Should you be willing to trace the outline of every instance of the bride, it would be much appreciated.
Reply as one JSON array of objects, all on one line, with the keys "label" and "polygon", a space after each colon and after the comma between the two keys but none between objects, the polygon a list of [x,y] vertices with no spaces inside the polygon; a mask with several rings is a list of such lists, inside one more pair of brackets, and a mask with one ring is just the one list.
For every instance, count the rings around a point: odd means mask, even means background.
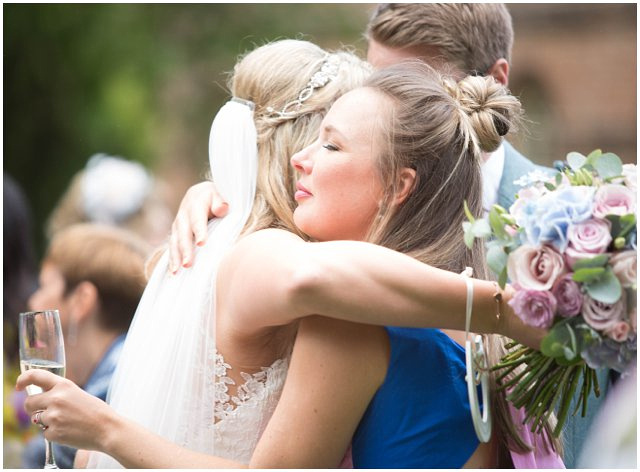
[{"label": "bride", "polygon": [[[461,328],[464,324],[465,285],[460,276],[421,264],[414,259],[379,246],[349,240],[308,244],[292,233],[276,229],[254,232],[264,228],[293,228],[290,194],[295,183],[285,159],[312,142],[328,107],[337,96],[366,75],[366,66],[347,53],[329,54],[303,41],[283,41],[257,49],[237,65],[232,90],[237,99],[224,106],[213,123],[211,144],[212,172],[232,211],[225,219],[211,223],[208,244],[200,249],[193,269],[167,277],[167,255],[159,261],[139,308],[113,384],[111,403],[115,412],[86,399],[65,380],[34,371],[20,376],[19,386],[33,382],[43,385],[48,392],[28,398],[27,411],[44,410],[36,415],[48,439],[105,451],[130,467],[230,466],[231,462],[217,461],[211,455],[247,464],[280,396],[300,317],[316,313],[366,323]],[[324,208],[320,185],[300,217],[325,209],[324,217],[306,219],[304,226],[323,239],[364,239],[375,217],[376,196],[395,207],[412,193],[415,174],[409,167],[400,170],[398,187],[381,185],[370,151],[359,163],[336,151],[336,145],[328,142],[321,147],[324,153],[325,184],[333,184],[335,197],[337,171],[343,165],[342,177],[353,198],[334,200]],[[523,328],[506,304],[502,306],[504,316],[496,321],[493,283],[474,280],[473,329],[480,332],[502,332],[533,344],[540,333]],[[170,442],[207,455],[193,455],[147,433],[154,432]],[[304,170],[308,160],[301,151],[293,161],[299,172]],[[342,112],[366,105],[351,98],[343,103]],[[375,146],[370,133],[360,133],[369,151]],[[117,464],[93,457],[90,464],[101,467]],[[305,199],[312,194],[298,184],[297,199]],[[224,254],[242,231],[245,235],[229,254]],[[275,71],[284,75],[276,82],[269,79]],[[350,217],[335,218],[336,211],[349,212]],[[314,272],[313,268],[329,267],[331,272]],[[471,207],[480,212],[479,198]],[[476,164],[468,163],[464,166],[471,172]],[[470,196],[479,186],[466,188]],[[375,123],[376,112],[366,116]],[[257,265],[255,255],[266,264]],[[384,348],[375,357],[384,358]],[[322,137],[332,130],[324,127]]]}]

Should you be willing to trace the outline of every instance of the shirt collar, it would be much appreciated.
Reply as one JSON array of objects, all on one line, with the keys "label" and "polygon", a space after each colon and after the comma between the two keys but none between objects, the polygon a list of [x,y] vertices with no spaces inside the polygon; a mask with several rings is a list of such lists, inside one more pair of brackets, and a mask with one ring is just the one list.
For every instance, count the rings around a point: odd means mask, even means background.
[{"label": "shirt collar", "polygon": [[505,153],[504,146],[502,143],[489,157],[481,166],[482,176],[483,206],[485,214],[488,214],[492,206],[498,202],[498,196],[500,184],[502,176],[505,158]]}]

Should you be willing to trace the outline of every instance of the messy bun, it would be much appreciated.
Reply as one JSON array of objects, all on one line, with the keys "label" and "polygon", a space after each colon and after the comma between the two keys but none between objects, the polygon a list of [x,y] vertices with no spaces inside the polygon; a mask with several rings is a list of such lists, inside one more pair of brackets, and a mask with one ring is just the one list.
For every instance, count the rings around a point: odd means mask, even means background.
[{"label": "messy bun", "polygon": [[499,146],[503,137],[511,131],[517,129],[522,113],[521,105],[517,98],[511,95],[507,89],[492,77],[468,76],[457,83],[452,78],[443,78],[443,84],[448,92],[458,103],[462,112],[467,116],[468,120],[463,117],[461,121],[462,132],[465,132],[464,127],[469,126],[471,130],[467,130],[474,137],[479,149],[484,152],[494,152]]}]

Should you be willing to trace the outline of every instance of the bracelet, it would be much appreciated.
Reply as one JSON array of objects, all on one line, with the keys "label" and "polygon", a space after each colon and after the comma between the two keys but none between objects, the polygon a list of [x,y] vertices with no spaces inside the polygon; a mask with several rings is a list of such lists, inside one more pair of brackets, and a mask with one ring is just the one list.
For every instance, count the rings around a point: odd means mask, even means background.
[{"label": "bracelet", "polygon": [[496,302],[496,318],[498,322],[500,321],[502,314],[502,312],[501,307],[502,309],[503,294],[502,290],[497,282],[494,281],[493,283],[496,289],[496,290],[493,295],[493,297]]}]

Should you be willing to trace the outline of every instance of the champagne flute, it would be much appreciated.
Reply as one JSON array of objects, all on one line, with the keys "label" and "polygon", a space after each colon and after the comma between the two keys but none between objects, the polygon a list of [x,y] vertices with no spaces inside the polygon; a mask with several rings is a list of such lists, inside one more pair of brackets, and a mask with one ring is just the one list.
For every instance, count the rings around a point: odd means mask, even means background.
[{"label": "champagne flute", "polygon": [[[59,314],[58,310],[39,311],[20,313],[19,324],[19,336],[20,368],[23,373],[31,369],[42,369],[64,377],[65,373],[65,361],[64,346]],[[55,462],[52,445],[45,437],[46,455],[44,469],[55,469],[59,468]],[[34,395],[42,392],[41,388],[35,385],[26,386],[27,395]]]}]

